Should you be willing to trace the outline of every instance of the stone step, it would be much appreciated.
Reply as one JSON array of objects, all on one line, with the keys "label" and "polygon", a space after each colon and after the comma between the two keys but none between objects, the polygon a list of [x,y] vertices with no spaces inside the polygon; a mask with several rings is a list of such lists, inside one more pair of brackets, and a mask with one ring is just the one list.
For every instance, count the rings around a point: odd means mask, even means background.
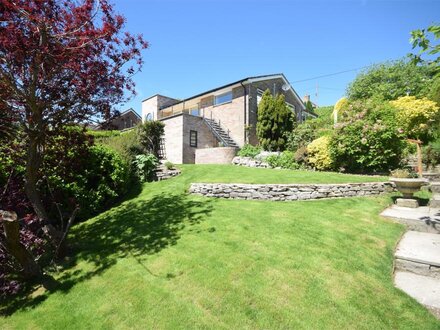
[{"label": "stone step", "polygon": [[394,273],[394,280],[395,286],[406,293],[431,310],[431,312],[439,318],[440,316],[440,279],[430,277],[402,271],[399,271]]},{"label": "stone step", "polygon": [[431,182],[430,187],[431,191],[434,193],[440,193],[440,182]]},{"label": "stone step", "polygon": [[392,205],[386,209],[381,213],[381,216],[391,219],[402,224],[406,225],[409,230],[414,231],[432,233],[436,234],[440,234],[440,209],[431,207],[423,206],[417,208],[413,208],[401,207],[396,205]]},{"label": "stone step", "polygon": [[440,208],[440,193],[435,193],[432,197],[429,203],[430,207],[435,208]]},{"label": "stone step", "polygon": [[432,266],[436,268],[440,267],[440,234],[426,233],[414,231],[407,231],[404,235],[398,245],[395,254],[396,259]]},{"label": "stone step", "polygon": [[408,272],[432,278],[440,279],[440,267],[430,265],[423,263],[410,261],[402,259],[395,259],[395,263],[394,266],[396,271],[401,271]]}]

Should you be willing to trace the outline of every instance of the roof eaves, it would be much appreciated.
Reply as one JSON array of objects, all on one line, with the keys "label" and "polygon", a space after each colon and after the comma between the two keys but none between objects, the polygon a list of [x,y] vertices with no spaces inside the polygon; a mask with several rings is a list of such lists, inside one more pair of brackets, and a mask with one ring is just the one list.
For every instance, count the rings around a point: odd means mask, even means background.
[{"label": "roof eaves", "polygon": [[133,108],[130,108],[126,110],[119,115],[122,116],[130,112],[133,112],[139,119],[143,119],[142,118],[136,111],[135,112]]}]

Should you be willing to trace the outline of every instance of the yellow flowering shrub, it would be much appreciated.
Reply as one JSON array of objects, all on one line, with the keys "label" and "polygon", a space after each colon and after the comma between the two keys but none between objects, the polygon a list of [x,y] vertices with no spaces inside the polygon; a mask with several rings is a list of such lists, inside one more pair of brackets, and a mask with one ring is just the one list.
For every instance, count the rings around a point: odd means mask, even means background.
[{"label": "yellow flowering shrub", "polygon": [[391,105],[397,109],[397,115],[396,117],[399,125],[408,137],[423,139],[428,134],[431,127],[439,118],[440,114],[440,107],[434,102],[426,98],[418,99],[413,96],[403,96],[394,101],[390,101]]},{"label": "yellow flowering shrub", "polygon": [[310,165],[319,170],[327,170],[332,168],[333,163],[330,154],[329,150],[330,138],[329,136],[323,136],[316,139],[311,142],[307,147],[308,157],[308,161]]}]

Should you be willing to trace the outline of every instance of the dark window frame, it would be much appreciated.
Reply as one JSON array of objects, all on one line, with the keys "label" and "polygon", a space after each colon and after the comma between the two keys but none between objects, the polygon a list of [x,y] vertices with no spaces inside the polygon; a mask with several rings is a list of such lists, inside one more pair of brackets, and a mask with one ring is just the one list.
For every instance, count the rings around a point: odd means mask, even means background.
[{"label": "dark window frame", "polygon": [[190,147],[194,147],[197,148],[198,142],[198,132],[194,130],[190,130],[189,140],[190,146]]}]

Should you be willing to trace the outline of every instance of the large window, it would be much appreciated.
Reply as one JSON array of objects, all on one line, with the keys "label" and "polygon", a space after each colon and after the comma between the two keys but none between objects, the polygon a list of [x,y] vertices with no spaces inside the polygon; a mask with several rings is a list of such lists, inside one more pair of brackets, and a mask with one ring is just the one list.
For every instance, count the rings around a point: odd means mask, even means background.
[{"label": "large window", "polygon": [[190,131],[190,146],[193,147],[197,147],[197,131],[191,130]]},{"label": "large window", "polygon": [[214,105],[217,105],[229,102],[233,101],[232,100],[232,91],[217,95],[216,94],[214,101]]}]

